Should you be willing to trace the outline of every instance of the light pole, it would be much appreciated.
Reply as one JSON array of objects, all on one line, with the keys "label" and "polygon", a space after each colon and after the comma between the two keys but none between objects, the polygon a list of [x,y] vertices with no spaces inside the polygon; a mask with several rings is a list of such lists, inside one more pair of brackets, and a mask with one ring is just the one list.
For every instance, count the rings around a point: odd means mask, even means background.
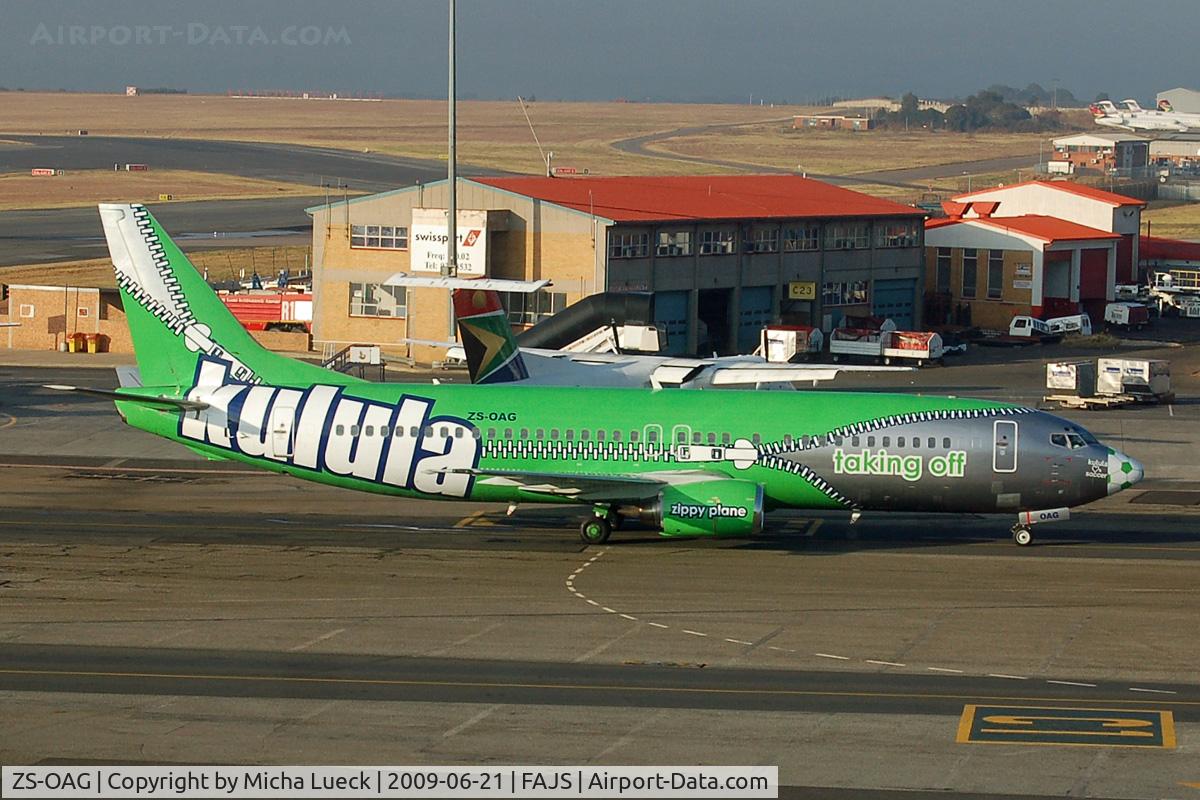
[{"label": "light pole", "polygon": [[456,217],[457,210],[456,193],[456,84],[455,43],[456,39],[455,22],[456,0],[449,0],[448,41],[448,167],[447,258],[442,270],[443,277],[457,277],[457,240]]}]

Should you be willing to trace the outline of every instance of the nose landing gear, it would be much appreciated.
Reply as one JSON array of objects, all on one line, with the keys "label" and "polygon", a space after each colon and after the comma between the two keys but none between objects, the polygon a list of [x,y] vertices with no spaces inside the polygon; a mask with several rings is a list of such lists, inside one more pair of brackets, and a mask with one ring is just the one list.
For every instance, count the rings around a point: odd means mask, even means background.
[{"label": "nose landing gear", "polygon": [[1033,536],[1032,529],[1028,526],[1021,523],[1017,523],[1012,526],[1012,533],[1014,542],[1019,546],[1027,546],[1033,543]]}]

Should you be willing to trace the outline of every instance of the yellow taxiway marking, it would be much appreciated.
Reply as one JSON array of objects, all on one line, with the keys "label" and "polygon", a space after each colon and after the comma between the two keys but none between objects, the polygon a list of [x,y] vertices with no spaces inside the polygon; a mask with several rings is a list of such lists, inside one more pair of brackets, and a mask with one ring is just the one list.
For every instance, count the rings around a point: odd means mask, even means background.
[{"label": "yellow taxiway marking", "polygon": [[[751,696],[836,697],[892,699],[927,699],[1005,701],[1031,701],[1030,697],[1012,696],[994,696],[946,693],[851,691],[701,687],[575,683],[538,683],[337,677],[321,676],[290,676],[149,672],[17,669],[0,668],[0,675],[55,677],[190,680],[207,680],[211,681],[345,685],[404,686],[456,688],[482,688],[646,692],[659,692],[679,694]],[[1145,700],[1098,698],[1094,702],[1120,705],[1137,704],[1145,706]],[[1079,703],[1081,698],[1048,698],[1038,697],[1036,701],[1046,703]],[[1171,706],[1200,706],[1200,700],[1192,701],[1169,701]],[[1155,709],[1143,709],[1150,713],[1160,713]]]},{"label": "yellow taxiway marking", "polygon": [[17,420],[15,416],[8,414],[0,413],[0,417],[7,417],[7,421],[1,424],[0,425],[0,429],[4,429],[12,426],[16,424]]},{"label": "yellow taxiway marking", "polygon": [[1179,782],[1179,785],[1190,788],[1200,789],[1200,782]]},{"label": "yellow taxiway marking", "polygon": [[[960,744],[1010,744],[1070,747],[1090,747],[1099,746],[1176,748],[1176,739],[1172,711],[1157,709],[1107,709],[1100,707],[1031,706],[993,707],[969,704],[964,706],[956,731],[956,742]],[[1146,745],[1133,740],[1150,740]]]},{"label": "yellow taxiway marking", "polygon": [[457,522],[452,526],[455,528],[465,528],[475,525],[481,521],[487,512],[482,510],[472,513]]}]

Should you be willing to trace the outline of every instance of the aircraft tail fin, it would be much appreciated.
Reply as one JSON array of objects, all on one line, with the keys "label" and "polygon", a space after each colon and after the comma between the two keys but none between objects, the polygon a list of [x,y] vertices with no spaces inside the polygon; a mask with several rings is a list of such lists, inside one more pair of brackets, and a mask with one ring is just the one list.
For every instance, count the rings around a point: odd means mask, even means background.
[{"label": "aircraft tail fin", "polygon": [[458,287],[453,292],[454,309],[472,383],[481,384],[505,383],[525,380],[530,376],[513,335],[507,316],[496,291]]},{"label": "aircraft tail fin", "polygon": [[265,382],[298,385],[322,381],[344,383],[348,377],[272,353],[257,343],[221,301],[144,206],[136,204],[100,204],[99,211],[132,338],[141,382],[151,386],[188,386],[194,382],[202,359],[224,362],[229,380],[246,383]]}]

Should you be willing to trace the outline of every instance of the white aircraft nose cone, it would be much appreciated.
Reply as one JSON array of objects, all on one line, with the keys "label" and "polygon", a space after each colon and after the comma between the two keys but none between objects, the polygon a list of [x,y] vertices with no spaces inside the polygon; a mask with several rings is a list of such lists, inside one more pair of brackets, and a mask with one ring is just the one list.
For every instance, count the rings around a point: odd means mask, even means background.
[{"label": "white aircraft nose cone", "polygon": [[1119,451],[1112,450],[1108,459],[1108,481],[1107,490],[1110,495],[1133,486],[1144,478],[1144,469],[1142,464],[1135,459]]}]

